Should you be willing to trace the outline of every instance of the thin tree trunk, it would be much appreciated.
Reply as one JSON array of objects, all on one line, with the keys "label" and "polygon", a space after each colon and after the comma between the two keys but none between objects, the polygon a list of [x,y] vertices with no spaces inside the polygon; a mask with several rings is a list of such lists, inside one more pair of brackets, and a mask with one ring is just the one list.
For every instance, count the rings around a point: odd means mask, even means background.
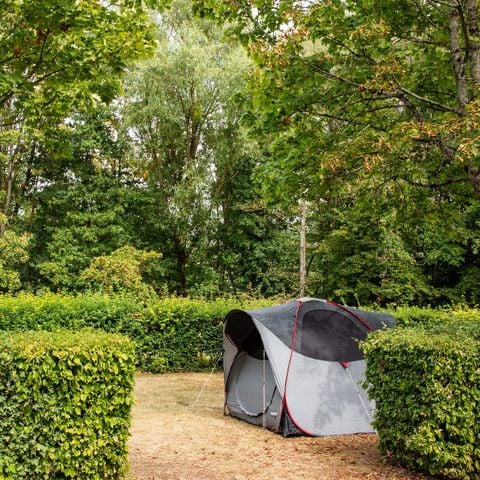
[{"label": "thin tree trunk", "polygon": [[303,297],[305,293],[306,281],[306,218],[307,206],[305,201],[301,200],[299,202],[299,210],[301,222],[300,231],[300,290],[300,297]]},{"label": "thin tree trunk", "polygon": [[[465,0],[465,5],[466,9],[469,40],[469,54],[473,84],[475,89],[477,91],[480,86],[480,43],[478,40],[479,36],[478,19],[478,9],[477,0]],[[475,96],[477,93],[475,90]]]},{"label": "thin tree trunk", "polygon": [[459,110],[463,115],[465,112],[465,107],[468,102],[468,92],[466,76],[466,71],[464,57],[460,44],[460,13],[457,6],[452,6],[450,13],[449,29],[450,39],[450,47],[453,63],[455,77],[457,90],[457,98],[459,106]]},{"label": "thin tree trunk", "polygon": [[[8,217],[12,197],[13,185],[15,175],[15,171],[14,167],[15,163],[15,159],[13,155],[10,159],[8,167],[8,172],[6,178],[6,192],[5,200],[3,208],[3,214]],[[4,235],[6,228],[6,222],[0,222],[0,235]]]},{"label": "thin tree trunk", "polygon": [[174,254],[176,259],[177,273],[177,294],[180,296],[186,296],[186,261],[187,257],[185,247],[182,245],[181,240],[177,239],[175,241]]}]

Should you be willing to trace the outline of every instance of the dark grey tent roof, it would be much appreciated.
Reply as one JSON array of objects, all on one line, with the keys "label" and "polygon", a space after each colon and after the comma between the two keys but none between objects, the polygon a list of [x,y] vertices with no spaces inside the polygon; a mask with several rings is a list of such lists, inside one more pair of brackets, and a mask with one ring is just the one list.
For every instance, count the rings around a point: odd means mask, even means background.
[{"label": "dark grey tent roof", "polygon": [[[313,357],[328,360],[345,361],[349,359],[335,359],[333,349],[335,342],[340,347],[347,348],[346,342],[351,343],[350,348],[354,348],[356,341],[365,338],[368,332],[395,325],[395,318],[389,314],[381,312],[371,312],[343,306],[324,300],[309,298],[297,300],[282,305],[246,311],[236,310],[230,311],[225,320],[225,336],[240,349],[249,352],[258,344],[259,333],[254,324],[253,319],[270,331],[288,347],[292,347],[292,340],[298,319],[297,311],[301,308],[302,333],[308,322],[307,332],[312,334],[310,343],[304,334],[303,349]],[[316,356],[314,350],[323,350]],[[358,359],[363,358],[356,350]],[[294,345],[294,349],[298,352],[298,345]],[[322,312],[321,320],[318,312]]]}]

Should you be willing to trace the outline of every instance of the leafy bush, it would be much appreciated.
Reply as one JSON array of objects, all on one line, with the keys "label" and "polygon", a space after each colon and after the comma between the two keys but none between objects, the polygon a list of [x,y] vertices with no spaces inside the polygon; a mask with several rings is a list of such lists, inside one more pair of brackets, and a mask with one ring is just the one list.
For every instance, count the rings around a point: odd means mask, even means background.
[{"label": "leafy bush", "polygon": [[146,299],[155,296],[154,290],[151,285],[145,283],[142,275],[149,264],[162,257],[159,252],[139,250],[131,246],[124,246],[107,255],[95,257],[87,268],[81,273],[81,278],[92,290],[97,291],[104,292],[108,294],[128,293],[135,296]]},{"label": "leafy bush", "polygon": [[77,332],[29,332],[1,333],[0,338],[0,458],[0,478],[7,479],[58,478],[71,479],[117,479],[124,473],[127,459],[127,444],[134,373],[133,344],[125,337],[90,331]]},{"label": "leafy bush", "polygon": [[[137,341],[137,359],[138,365],[141,369],[153,372],[196,370],[211,368],[219,360],[222,353],[222,339],[223,319],[229,311],[240,306],[238,301],[221,299],[210,302],[180,298],[169,298],[151,304],[144,309],[141,320],[122,326],[121,331]],[[250,304],[245,308],[251,308],[270,303],[266,301],[258,301]]]},{"label": "leafy bush", "polygon": [[67,329],[76,330],[86,327],[90,327],[116,333],[119,324],[126,323],[138,317],[142,308],[132,299],[125,297],[112,297],[98,294],[78,296],[74,297],[65,295],[49,294],[38,296],[27,294],[15,296],[0,296],[0,330],[26,331],[31,330],[52,330]]},{"label": "leafy bush", "polygon": [[[182,298],[168,298],[140,304],[128,297],[113,297],[97,294],[76,297],[50,294],[43,296],[23,295],[15,296],[0,296],[0,330],[49,330],[68,329],[75,330],[86,327],[100,328],[108,332],[125,334],[136,342],[137,366],[144,371],[157,372],[188,370],[192,371],[212,368],[222,351],[222,334],[223,318],[229,310],[240,307],[239,301],[222,299],[212,301],[194,300]],[[245,307],[254,308],[272,303],[267,301],[246,302]]]},{"label": "leafy bush", "polygon": [[397,327],[409,327],[420,326],[427,327],[441,323],[444,319],[446,311],[442,311],[437,309],[414,307],[397,307],[392,313],[396,320]]},{"label": "leafy bush", "polygon": [[397,326],[402,327],[413,327],[418,326],[431,329],[431,328],[440,327],[451,324],[451,328],[456,329],[459,323],[466,324],[475,321],[480,321],[480,310],[476,308],[466,308],[462,306],[455,306],[450,308],[435,309],[426,307],[399,307],[391,311],[392,315],[396,318]]},{"label": "leafy bush", "polygon": [[480,475],[480,341],[480,323],[467,320],[437,324],[430,330],[418,328],[404,328],[374,332],[363,345],[367,363],[366,379],[369,385],[369,394],[376,402],[374,426],[378,430],[380,450],[387,456],[392,456],[408,466],[451,479],[477,479]]},{"label": "leafy bush", "polygon": [[[21,288],[20,268],[28,262],[28,245],[30,238],[28,234],[19,235],[11,230],[8,230],[0,236],[0,292],[14,292]],[[6,217],[0,212],[0,225],[6,222]]]}]

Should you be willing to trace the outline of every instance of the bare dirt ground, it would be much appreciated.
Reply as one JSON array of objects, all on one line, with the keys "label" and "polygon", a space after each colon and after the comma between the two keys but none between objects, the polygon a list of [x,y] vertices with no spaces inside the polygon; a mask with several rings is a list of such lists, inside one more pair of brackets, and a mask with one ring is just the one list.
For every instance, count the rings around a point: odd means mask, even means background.
[{"label": "bare dirt ground", "polygon": [[[288,438],[223,415],[223,376],[219,374],[180,374],[155,375],[139,374],[136,379],[136,405],[133,411],[132,436],[130,442],[131,477],[136,480],[294,480],[303,479],[328,480],[397,480],[426,479],[430,477],[409,473],[404,469],[384,464],[376,449],[376,435],[361,435],[315,438],[300,437]],[[208,381],[201,395],[197,396],[207,380]]]}]

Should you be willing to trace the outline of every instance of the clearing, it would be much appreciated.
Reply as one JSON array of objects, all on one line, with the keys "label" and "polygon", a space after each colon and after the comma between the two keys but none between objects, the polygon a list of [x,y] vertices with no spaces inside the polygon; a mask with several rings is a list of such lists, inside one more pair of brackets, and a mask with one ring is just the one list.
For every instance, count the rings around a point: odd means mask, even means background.
[{"label": "clearing", "polygon": [[[144,374],[137,375],[135,388],[136,402],[133,412],[132,436],[129,443],[131,474],[135,480],[285,480],[295,479],[336,480],[377,480],[382,479],[395,480],[426,479],[430,477],[410,473],[401,468],[384,464],[376,450],[376,435],[360,435],[316,438],[302,437],[288,438],[223,415],[223,374],[187,373],[158,375]],[[195,403],[198,394],[207,380],[204,390]]]}]

